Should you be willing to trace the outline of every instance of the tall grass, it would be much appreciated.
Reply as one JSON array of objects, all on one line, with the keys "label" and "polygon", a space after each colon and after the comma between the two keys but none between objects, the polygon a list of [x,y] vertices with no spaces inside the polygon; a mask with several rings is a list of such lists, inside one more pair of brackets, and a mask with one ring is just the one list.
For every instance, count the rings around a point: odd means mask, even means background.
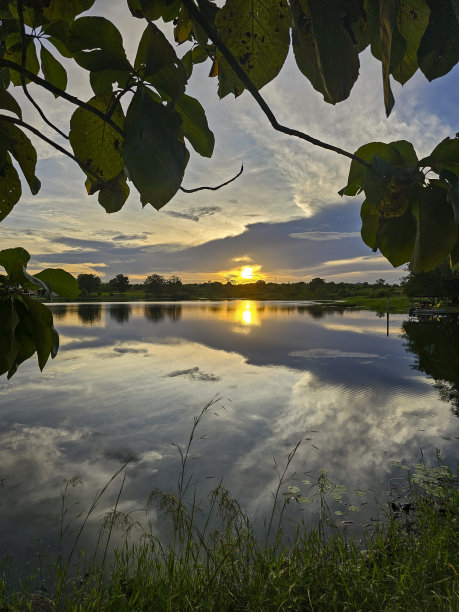
[{"label": "tall grass", "polygon": [[[0,589],[0,610],[5,611],[38,609],[43,610],[171,611],[200,610],[218,611],[261,610],[457,610],[459,601],[459,509],[458,476],[451,473],[438,457],[437,465],[429,468],[424,461],[406,470],[406,480],[392,494],[372,529],[355,539],[335,525],[335,515],[329,508],[327,494],[338,499],[345,489],[340,485],[333,485],[323,472],[310,487],[310,495],[319,497],[321,511],[319,524],[313,528],[300,521],[292,537],[286,538],[283,532],[286,505],[304,499],[297,487],[286,487],[289,471],[297,446],[288,457],[285,466],[279,470],[279,481],[263,539],[255,535],[254,523],[221,482],[211,491],[205,509],[198,504],[192,476],[187,469],[190,451],[198,426],[211,403],[196,417],[187,445],[179,447],[180,469],[175,491],[154,490],[147,503],[170,519],[172,537],[166,542],[160,540],[147,528],[133,541],[128,532],[139,523],[117,510],[124,480],[120,487],[117,502],[104,521],[104,527],[96,547],[103,541],[103,554],[80,567],[79,575],[70,579],[69,565],[76,548],[75,542],[69,558],[58,557],[55,594],[46,598],[29,592],[7,594],[5,583]],[[123,529],[127,536],[109,563],[107,553],[110,539],[116,527]]]}]

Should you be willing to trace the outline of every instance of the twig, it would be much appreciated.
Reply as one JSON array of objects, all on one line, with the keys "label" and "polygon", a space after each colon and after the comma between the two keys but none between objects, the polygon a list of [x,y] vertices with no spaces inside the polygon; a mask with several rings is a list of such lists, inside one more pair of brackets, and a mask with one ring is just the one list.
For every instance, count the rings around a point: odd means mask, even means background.
[{"label": "twig", "polygon": [[187,189],[181,186],[180,190],[186,193],[191,193],[196,192],[202,190],[211,190],[215,191],[229,184],[234,181],[242,174],[244,167],[242,163],[240,171],[232,178],[225,182],[215,187],[205,186],[189,189]]},{"label": "twig", "polygon": [[4,67],[24,75],[31,81],[54,94],[56,94],[75,105],[80,107],[92,113],[100,118],[116,130],[120,135],[125,136],[124,131],[112,120],[104,113],[91,105],[68,93],[45,80],[18,64],[9,60],[0,59],[0,67]]},{"label": "twig", "polygon": [[219,35],[216,29],[208,23],[192,0],[181,0],[189,13],[196,21],[206,33],[221,53],[237,76],[251,94],[262,110],[275,130],[289,135],[297,137],[319,147],[332,151],[355,161],[367,167],[371,166],[362,159],[336,146],[326,143],[298,130],[279,124],[273,112],[231,52],[221,40]]},{"label": "twig", "polygon": [[49,138],[37,129],[25,122],[17,118],[1,114],[0,115],[0,120],[3,121],[18,125],[28,130],[60,152],[67,156],[74,161],[87,173],[93,176],[98,181],[102,183],[106,182],[104,179],[88,166],[82,162],[66,149]]},{"label": "twig", "polygon": [[[35,108],[45,123],[56,131],[59,135],[68,140],[69,136],[61,130],[48,119],[38,104],[33,98],[27,89],[26,78],[22,71],[20,75],[22,87],[24,93],[26,97]],[[21,66],[24,70],[26,63],[27,48],[26,41],[26,37],[23,12],[23,0],[18,0],[17,5],[21,37],[22,45]]]}]

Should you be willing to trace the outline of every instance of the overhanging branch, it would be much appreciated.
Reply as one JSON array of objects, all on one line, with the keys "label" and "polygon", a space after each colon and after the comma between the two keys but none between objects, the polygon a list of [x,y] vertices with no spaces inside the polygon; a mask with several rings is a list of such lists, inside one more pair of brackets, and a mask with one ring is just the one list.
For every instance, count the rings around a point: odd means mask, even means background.
[{"label": "overhanging branch", "polygon": [[88,166],[76,158],[72,153],[46,136],[36,128],[20,119],[6,115],[0,114],[0,120],[20,126],[28,130],[45,142],[74,161],[88,174],[94,177],[98,182],[105,183],[104,179]]},{"label": "overhanging branch", "polygon": [[207,21],[203,16],[198,8],[192,0],[182,0],[190,15],[200,26],[206,33],[210,39],[221,53],[237,76],[251,94],[275,130],[301,139],[321,148],[329,150],[353,160],[367,167],[371,166],[362,159],[340,148],[325,142],[319,140],[301,131],[284,126],[279,123],[271,109],[240,65],[235,57],[221,40],[217,30],[211,25]]},{"label": "overhanging branch", "polygon": [[124,131],[112,120],[104,113],[96,108],[74,96],[55,86],[18,64],[9,60],[0,59],[0,67],[4,67],[24,75],[31,81],[49,91],[65,99],[73,104],[82,108],[92,113],[100,118],[116,130],[123,138],[125,135]]},{"label": "overhanging branch", "polygon": [[[35,108],[45,123],[56,131],[60,135],[67,140],[69,139],[68,135],[63,132],[48,119],[38,104],[33,98],[27,89],[26,78],[22,71],[20,74],[22,88],[26,97]],[[22,44],[21,61],[21,68],[24,69],[26,64],[27,48],[26,34],[25,29],[23,11],[23,0],[18,0],[17,5],[21,37]]]},{"label": "overhanging branch", "polygon": [[240,171],[232,178],[221,184],[217,186],[212,187],[208,186],[204,186],[195,188],[187,189],[181,186],[180,190],[186,193],[192,193],[203,190],[211,190],[215,191],[231,183],[237,179],[242,173],[244,168],[243,164],[242,163]]}]

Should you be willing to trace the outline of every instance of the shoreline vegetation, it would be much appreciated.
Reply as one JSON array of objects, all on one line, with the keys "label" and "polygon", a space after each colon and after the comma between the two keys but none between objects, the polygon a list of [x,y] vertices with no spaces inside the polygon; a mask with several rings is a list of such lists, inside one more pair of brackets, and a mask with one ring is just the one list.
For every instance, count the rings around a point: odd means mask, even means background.
[{"label": "shoreline vegetation", "polygon": [[[261,537],[256,533],[255,524],[220,481],[205,500],[198,499],[197,485],[188,467],[192,446],[200,420],[216,400],[211,400],[195,418],[187,444],[179,446],[180,468],[175,491],[152,490],[145,509],[154,509],[170,526],[168,541],[160,541],[150,526],[140,525],[132,512],[124,513],[120,508],[128,461],[97,494],[89,511],[83,516],[69,555],[64,553],[62,536],[56,563],[48,569],[50,578],[46,581],[41,568],[15,588],[9,584],[7,566],[0,575],[0,612],[42,611],[105,611],[109,612],[154,611],[219,611],[388,610],[456,610],[459,599],[459,464],[454,474],[444,463],[439,453],[433,466],[429,466],[422,455],[420,463],[409,466],[393,461],[394,468],[402,470],[404,476],[393,481],[385,503],[375,518],[365,525],[357,535],[351,535],[345,528],[353,522],[344,519],[358,509],[346,501],[346,486],[333,483],[323,470],[314,481],[297,481],[291,471],[293,458],[300,443],[289,453],[284,467],[279,466],[279,477],[270,512],[265,519]],[[109,485],[120,480],[115,506],[103,518],[94,551],[78,552],[78,540],[87,521]],[[318,520],[307,524],[303,518],[293,523],[287,515],[287,506],[313,504],[317,507]],[[121,542],[109,555],[111,540],[117,530],[123,535]],[[66,513],[65,488],[62,494],[61,537]]]},{"label": "shoreline vegetation", "polygon": [[411,307],[421,301],[421,307],[438,308],[453,312],[459,312],[458,300],[459,292],[459,283],[454,279],[444,278],[440,269],[433,274],[433,279],[426,281],[423,275],[410,275],[400,280],[400,284],[389,284],[382,278],[371,284],[367,282],[351,283],[327,281],[321,278],[314,278],[308,282],[283,283],[259,281],[241,283],[227,282],[184,283],[175,275],[168,279],[156,274],[150,276],[141,284],[130,284],[128,277],[120,274],[107,283],[102,283],[99,277],[92,274],[84,274],[77,276],[81,294],[73,301],[78,302],[166,302],[207,300],[212,301],[232,300],[281,301],[311,301],[320,306],[337,308],[341,307],[369,309],[381,313],[408,313]]}]

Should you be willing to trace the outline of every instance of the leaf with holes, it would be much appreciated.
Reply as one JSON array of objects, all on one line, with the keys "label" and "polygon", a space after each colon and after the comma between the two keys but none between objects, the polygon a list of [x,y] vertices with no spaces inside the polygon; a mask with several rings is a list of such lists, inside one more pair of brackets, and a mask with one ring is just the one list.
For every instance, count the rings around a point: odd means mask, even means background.
[{"label": "leaf with holes", "polygon": [[[218,29],[222,41],[236,59],[255,87],[260,89],[280,73],[288,52],[290,40],[290,10],[286,0],[254,0],[250,3],[245,0],[228,0],[216,16],[215,24]],[[217,49],[219,87],[218,95],[222,98],[232,92],[236,96],[242,93],[244,86],[234,73],[221,53]]]},{"label": "leaf with holes", "polygon": [[440,77],[448,73],[456,64],[459,60],[459,21],[452,5],[451,0],[427,0],[430,7],[431,12],[429,24],[424,34],[417,52],[417,57],[420,68],[429,81]]},{"label": "leaf with holes", "polygon": [[[121,151],[123,137],[115,128],[107,124],[104,120],[83,108],[78,108],[72,116],[70,123],[71,128],[69,138],[75,155],[79,161],[87,166],[106,182],[114,178],[124,169],[124,162]],[[113,106],[113,95],[94,96],[88,103],[95,108],[105,113]],[[124,113],[118,103],[111,117],[112,121],[122,129],[124,122]]]},{"label": "leaf with holes", "polygon": [[5,162],[0,173],[0,221],[2,221],[12,210],[19,200],[22,193],[21,182],[17,172],[13,165],[9,162]]}]

